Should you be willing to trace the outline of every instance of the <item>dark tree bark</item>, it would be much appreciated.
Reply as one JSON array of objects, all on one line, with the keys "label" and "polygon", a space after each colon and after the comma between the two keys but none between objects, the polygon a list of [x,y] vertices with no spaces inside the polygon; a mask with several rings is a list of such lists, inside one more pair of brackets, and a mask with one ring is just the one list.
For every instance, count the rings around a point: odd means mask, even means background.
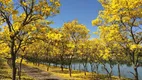
[{"label": "dark tree bark", "polygon": [[14,37],[11,36],[11,45],[10,47],[11,49],[10,48],[11,52],[12,66],[12,80],[16,80],[16,61],[15,63],[16,59],[16,55],[14,49],[15,41]]},{"label": "dark tree bark", "polygon": [[120,64],[118,62],[118,71],[119,79],[121,79],[121,73],[120,68]]},{"label": "dark tree bark", "polygon": [[15,54],[13,54],[12,59],[12,80],[16,80],[16,63],[15,62],[16,58]]},{"label": "dark tree bark", "polygon": [[69,74],[71,78],[72,74],[72,69],[70,68],[72,68],[70,63],[69,66]]},{"label": "dark tree bark", "polygon": [[138,72],[137,67],[134,67],[135,75],[135,80],[139,80],[138,76]]}]

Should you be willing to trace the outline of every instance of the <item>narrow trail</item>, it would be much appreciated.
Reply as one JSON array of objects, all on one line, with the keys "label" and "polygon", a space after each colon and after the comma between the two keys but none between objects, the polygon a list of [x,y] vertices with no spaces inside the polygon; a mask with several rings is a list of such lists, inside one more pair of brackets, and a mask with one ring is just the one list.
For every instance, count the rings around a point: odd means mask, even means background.
[{"label": "narrow trail", "polygon": [[30,67],[26,65],[22,65],[22,70],[24,70],[26,74],[27,74],[32,77],[36,80],[65,80],[61,78],[53,75],[53,74],[47,72],[34,67]]}]

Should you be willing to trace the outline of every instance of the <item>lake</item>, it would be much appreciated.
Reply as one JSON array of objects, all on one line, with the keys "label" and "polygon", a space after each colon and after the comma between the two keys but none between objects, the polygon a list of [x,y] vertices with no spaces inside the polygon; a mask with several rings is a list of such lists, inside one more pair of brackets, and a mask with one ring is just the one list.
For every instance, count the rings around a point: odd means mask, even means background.
[{"label": "lake", "polygon": [[[121,76],[124,77],[134,79],[134,76],[129,72],[134,72],[133,67],[131,66],[124,65],[120,65]],[[101,64],[99,64],[98,71],[98,73],[103,74],[107,74],[107,72],[103,69],[103,65]],[[117,65],[113,65],[113,71],[112,72],[114,76],[118,76],[118,66]],[[72,69],[75,70],[79,70],[79,63],[73,63],[72,65]],[[142,80],[142,67],[139,67],[138,70],[139,76],[139,80]],[[87,71],[91,72],[91,67],[89,63],[87,65]],[[83,64],[80,64],[80,70],[84,70]],[[109,64],[106,63],[106,67],[108,68],[109,71]],[[68,68],[68,66],[65,66],[65,68]],[[52,63],[51,65],[53,65]],[[60,66],[59,64],[58,66]]]}]

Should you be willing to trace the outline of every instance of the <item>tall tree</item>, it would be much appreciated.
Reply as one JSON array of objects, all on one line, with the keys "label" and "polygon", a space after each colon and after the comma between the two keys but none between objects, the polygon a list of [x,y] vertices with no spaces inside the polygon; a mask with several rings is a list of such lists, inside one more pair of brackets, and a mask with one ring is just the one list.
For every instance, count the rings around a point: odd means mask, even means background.
[{"label": "tall tree", "polygon": [[38,23],[43,25],[43,21],[45,24],[46,22],[47,17],[54,15],[58,13],[59,13],[59,9],[60,5],[59,0],[49,0],[51,1],[43,0],[20,0],[14,1],[16,0],[11,0],[3,1],[5,0],[0,0],[0,19],[1,23],[5,25],[5,27],[8,29],[6,33],[7,34],[9,35],[5,36],[9,40],[6,40],[9,46],[10,50],[11,57],[12,61],[12,80],[16,80],[16,64],[15,62],[17,54],[21,46],[23,39],[22,35],[28,35],[28,32],[37,28],[35,27],[39,27],[41,26],[37,25],[34,24]]},{"label": "tall tree", "polygon": [[67,34],[67,37],[70,42],[71,46],[72,44],[72,49],[73,49],[71,53],[70,55],[69,53],[69,65],[70,77],[71,75],[71,65],[73,57],[73,56],[77,56],[77,50],[79,41],[87,37],[89,32],[89,31],[85,25],[78,23],[78,21],[77,20],[73,20],[73,21],[65,23],[64,23],[63,27],[63,31]]},{"label": "tall tree", "polygon": [[129,56],[130,64],[132,64],[132,65],[134,69],[135,73],[130,72],[135,76],[135,80],[139,80],[138,77],[138,68],[141,63],[140,64],[140,60],[142,53],[141,54],[142,45],[141,47],[142,41],[142,28],[141,24],[142,18],[142,12],[141,14],[142,9],[141,8],[142,4],[142,0],[99,0],[102,5],[104,8],[105,9],[99,12],[99,16],[94,20],[93,19],[92,23],[95,27],[95,25],[102,27],[100,26],[109,27],[112,25],[116,25],[119,26],[119,30],[122,35],[121,37],[126,41],[121,45],[123,46],[125,50],[125,54]]}]

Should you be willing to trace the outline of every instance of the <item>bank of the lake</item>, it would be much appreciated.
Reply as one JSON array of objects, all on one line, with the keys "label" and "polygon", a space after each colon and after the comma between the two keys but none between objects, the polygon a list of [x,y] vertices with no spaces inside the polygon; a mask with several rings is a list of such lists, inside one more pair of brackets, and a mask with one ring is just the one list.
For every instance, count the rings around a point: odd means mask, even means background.
[{"label": "bank of the lake", "polygon": [[[129,72],[133,72],[134,73],[133,67],[131,66],[125,65],[127,64],[123,64],[121,65],[120,66],[120,70],[121,76],[125,78],[129,78],[134,79],[134,77],[132,73]],[[84,67],[82,63],[73,63],[72,65],[72,69],[75,70],[79,70],[84,71]],[[107,73],[103,67],[103,66],[104,65],[100,64],[99,63],[98,70],[96,70],[96,69],[95,67],[94,72],[97,72],[98,71],[99,74],[103,74],[106,75]],[[118,66],[117,65],[113,65],[113,67],[112,72],[113,76],[118,76]],[[138,70],[139,75],[139,79],[142,80],[142,74],[139,73],[142,73],[142,67],[139,67]],[[87,63],[87,70],[88,72],[92,72],[91,69],[91,67],[89,63]],[[109,64],[106,63],[106,66],[109,71],[110,69]],[[64,68],[68,68],[67,64],[66,66],[65,64]],[[60,67],[60,64],[56,65],[59,67]],[[53,65],[55,64],[50,64]]]},{"label": "bank of the lake", "polygon": [[[84,75],[84,71],[77,70],[77,68],[77,66],[75,70],[73,70],[74,67],[72,67],[72,76],[70,78],[69,73],[67,66],[65,69],[64,67],[64,71],[61,71],[60,65],[55,66],[55,64],[51,64],[49,70],[47,71],[47,67],[49,67],[47,64],[40,64],[38,65],[31,63],[28,62],[28,65],[26,62],[26,65],[33,67],[35,67],[39,69],[43,69],[42,70],[49,72],[48,73],[54,74],[54,75],[62,78],[66,80],[108,80],[108,77],[106,75],[102,74],[98,74],[94,73],[92,74],[91,72],[87,72],[87,75]],[[112,76],[112,80],[120,80],[117,76]],[[125,78],[121,78],[121,80],[131,80],[132,79]]]}]

